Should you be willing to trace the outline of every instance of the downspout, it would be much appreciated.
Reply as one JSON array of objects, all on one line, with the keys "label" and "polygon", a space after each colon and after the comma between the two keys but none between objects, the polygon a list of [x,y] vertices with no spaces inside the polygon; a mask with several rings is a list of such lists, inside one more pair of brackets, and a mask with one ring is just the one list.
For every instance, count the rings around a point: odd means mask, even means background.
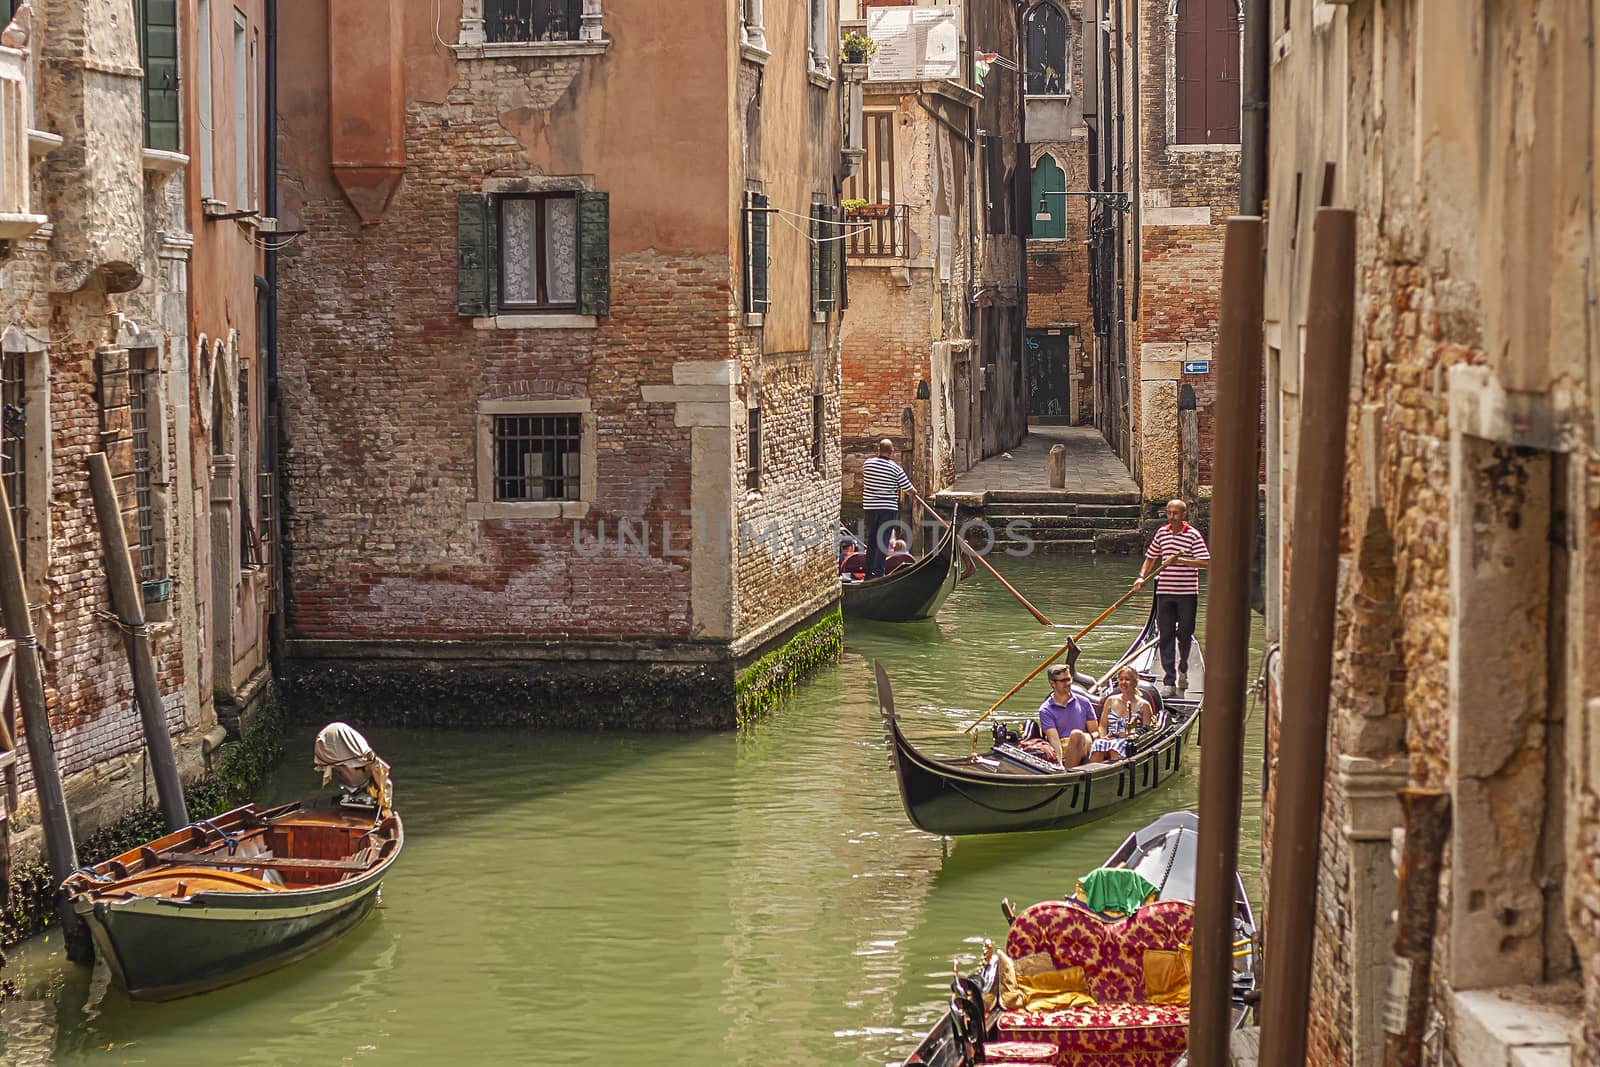
[{"label": "downspout", "polygon": [[[1141,192],[1142,166],[1141,107],[1135,106],[1132,110],[1132,124],[1131,141],[1133,149],[1130,204],[1130,209],[1127,214],[1131,221],[1136,243],[1142,240],[1142,215]],[[1133,257],[1132,268],[1133,279],[1130,315],[1133,321],[1139,321],[1141,309],[1142,267],[1142,249],[1141,254]],[[1141,69],[1141,19],[1136,17],[1132,20],[1131,37],[1131,68],[1136,79]]]},{"label": "downspout", "polygon": [[[1113,324],[1117,338],[1115,346],[1121,357],[1122,377],[1119,401],[1119,415],[1126,441],[1124,452],[1131,470],[1133,454],[1131,380],[1132,374],[1127,325],[1129,320],[1126,296],[1128,245],[1127,221],[1124,213],[1113,212],[1117,234],[1117,251],[1114,260],[1114,297],[1117,314]],[[1113,11],[1113,37],[1117,58],[1117,90],[1115,95],[1114,140],[1112,159],[1112,191],[1119,193],[1125,192],[1126,157],[1125,112],[1128,87],[1137,83],[1137,71],[1129,71],[1124,50],[1123,25],[1123,0],[1110,0]]]},{"label": "downspout", "polygon": [[1031,146],[1027,135],[1026,112],[1026,83],[1023,68],[1025,62],[1024,9],[1026,0],[1019,0],[1014,6],[1018,65],[1016,90],[1018,123],[1017,162],[1013,180],[1027,190],[1027,195],[1019,197],[1017,189],[1010,190],[1012,205],[1021,204],[1023,209],[1017,212],[1018,262],[1018,303],[1015,314],[1014,354],[1018,389],[1012,392],[1020,407],[1020,432],[1015,439],[1015,444],[1020,444],[1028,434],[1027,404],[1025,386],[1027,379],[1027,348],[1025,343],[1028,315],[1028,241],[1032,228],[1031,170]]},{"label": "downspout", "polygon": [[[265,254],[266,296],[267,300],[266,355],[267,440],[264,449],[275,496],[273,542],[276,548],[273,564],[277,571],[273,581],[274,597],[273,612],[269,627],[269,651],[274,675],[281,677],[285,639],[285,560],[283,509],[285,494],[280,479],[281,415],[279,404],[278,360],[278,252],[270,244]],[[274,218],[280,217],[278,197],[277,79],[277,0],[264,0],[266,25],[265,126],[266,140],[263,155],[265,173],[263,181],[267,213]]]},{"label": "downspout", "polygon": [[[976,295],[977,287],[978,238],[976,225],[978,148],[978,110],[980,101],[969,101],[968,116],[970,135],[967,141],[968,165],[967,225],[969,246],[967,273],[967,305],[968,363],[971,370],[968,380],[970,390],[978,390],[981,385],[982,363],[979,336]],[[977,93],[975,82],[974,5],[968,2],[964,7],[964,32],[967,48],[962,81],[967,90]],[[963,456],[963,463],[970,457],[974,436],[979,442],[978,453],[982,455],[981,405],[977,405],[978,425],[974,425],[972,400],[970,396],[963,401],[967,404],[967,456]]]},{"label": "downspout", "polygon": [[1264,0],[1244,0],[1245,15],[1243,57],[1245,97],[1242,103],[1240,213],[1246,216],[1260,216],[1264,213],[1268,167],[1268,126],[1270,91],[1269,75],[1270,29]]}]

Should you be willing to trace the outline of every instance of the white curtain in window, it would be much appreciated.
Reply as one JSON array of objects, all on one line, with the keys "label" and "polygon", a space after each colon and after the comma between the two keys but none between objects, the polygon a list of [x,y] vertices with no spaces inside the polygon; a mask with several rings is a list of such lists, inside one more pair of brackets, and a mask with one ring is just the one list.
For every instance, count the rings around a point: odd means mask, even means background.
[{"label": "white curtain in window", "polygon": [[576,199],[572,197],[545,200],[546,221],[546,241],[545,256],[548,274],[547,283],[549,302],[553,304],[576,303],[576,273],[578,236]]},{"label": "white curtain in window", "polygon": [[503,284],[502,302],[509,304],[532,304],[538,302],[537,265],[538,231],[538,202],[530,199],[510,199],[503,202],[501,244]]}]

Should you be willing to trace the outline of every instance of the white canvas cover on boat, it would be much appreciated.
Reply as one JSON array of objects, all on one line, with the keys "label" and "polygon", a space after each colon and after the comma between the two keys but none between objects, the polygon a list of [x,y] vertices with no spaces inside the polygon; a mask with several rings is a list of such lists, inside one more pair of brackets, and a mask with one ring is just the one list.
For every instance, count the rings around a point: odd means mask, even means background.
[{"label": "white canvas cover on boat", "polygon": [[381,815],[388,815],[392,800],[389,765],[378,756],[362,734],[346,723],[334,722],[324,727],[317,735],[314,747],[314,768],[323,771],[323,786],[338,776],[341,785],[352,790],[364,787],[377,800]]}]

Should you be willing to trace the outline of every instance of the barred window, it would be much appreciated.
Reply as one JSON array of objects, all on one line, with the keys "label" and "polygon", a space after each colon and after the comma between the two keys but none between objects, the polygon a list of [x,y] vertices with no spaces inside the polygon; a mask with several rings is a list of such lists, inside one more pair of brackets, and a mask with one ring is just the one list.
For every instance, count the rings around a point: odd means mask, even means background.
[{"label": "barred window", "polygon": [[141,580],[151,580],[160,577],[156,546],[154,513],[151,397],[157,382],[149,350],[130,350],[128,375],[134,481],[137,511],[137,542],[135,561]]},{"label": "barred window", "polygon": [[748,440],[747,489],[758,490],[762,487],[762,413],[760,407],[748,409]]},{"label": "barred window", "polygon": [[576,41],[580,39],[582,0],[483,0],[484,38],[490,42]]},{"label": "barred window", "polygon": [[27,499],[24,358],[23,354],[7,352],[0,359],[0,473],[10,505],[11,517],[20,553],[26,561],[28,503]]},{"label": "barred window", "polygon": [[823,465],[824,454],[825,416],[825,397],[819,393],[812,396],[812,435],[811,456],[814,466],[820,470]]},{"label": "barred window", "polygon": [[499,502],[580,500],[581,418],[578,414],[556,415],[495,415],[493,435],[494,471],[494,501]]}]

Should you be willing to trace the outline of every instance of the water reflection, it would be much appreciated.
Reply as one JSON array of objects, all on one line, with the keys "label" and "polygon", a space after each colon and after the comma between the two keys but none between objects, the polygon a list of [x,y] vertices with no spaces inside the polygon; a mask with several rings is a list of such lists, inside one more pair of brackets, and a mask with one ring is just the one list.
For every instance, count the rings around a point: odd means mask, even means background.
[{"label": "water reflection", "polygon": [[[486,1059],[535,1064],[883,1064],[903,1056],[943,1009],[953,956],[970,961],[985,935],[1001,936],[1000,897],[1023,903],[1069,891],[1075,878],[1110,853],[1128,831],[1168,809],[1194,804],[1196,767],[1104,822],[1069,832],[944,840],[912,829],[899,805],[873,695],[872,659],[884,661],[914,737],[955,753],[967,743],[950,732],[967,723],[1128,585],[1137,560],[1001,560],[998,566],[1062,626],[1040,628],[994,582],[963,583],[935,622],[903,626],[850,623],[845,661],[804,688],[775,718],[743,737],[366,731],[394,768],[408,841],[375,917],[313,959],[233,988],[170,1004],[137,1004],[38,940],[13,956],[24,1000],[0,1008],[0,1058],[9,1063],[291,1064],[420,1063]],[[1109,665],[1143,622],[1133,607],[1090,635],[1082,663]],[[309,731],[296,739],[267,799],[290,799],[313,786]],[[1028,716],[1045,694],[1037,681],[1007,707],[1008,719]],[[1257,821],[1253,803],[1243,823],[1247,869],[1253,868]],[[1259,770],[1259,720],[1253,721],[1246,771]]]}]

